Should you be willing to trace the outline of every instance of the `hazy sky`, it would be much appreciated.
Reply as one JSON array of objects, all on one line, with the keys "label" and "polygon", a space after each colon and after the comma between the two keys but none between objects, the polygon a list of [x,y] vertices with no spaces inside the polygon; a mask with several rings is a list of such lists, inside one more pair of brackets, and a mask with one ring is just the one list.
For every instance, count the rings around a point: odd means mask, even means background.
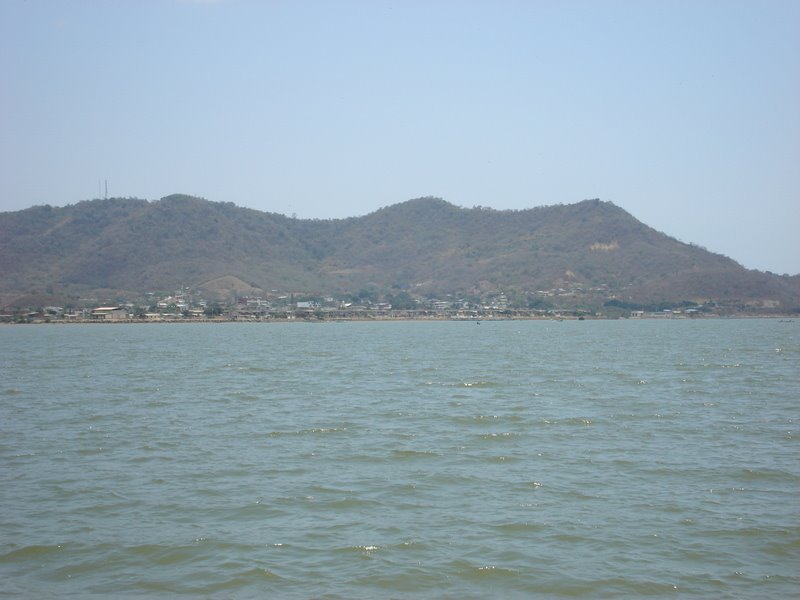
[{"label": "hazy sky", "polygon": [[645,223],[678,238],[730,256],[749,268],[800,274],[800,2],[769,0],[412,1],[82,0],[4,0],[0,12],[0,211],[18,210],[37,204],[65,205],[102,195],[100,182],[107,179],[109,195],[155,199],[178,192],[304,218],[359,216],[414,197],[433,195],[465,207],[523,208],[595,198],[612,201]]}]

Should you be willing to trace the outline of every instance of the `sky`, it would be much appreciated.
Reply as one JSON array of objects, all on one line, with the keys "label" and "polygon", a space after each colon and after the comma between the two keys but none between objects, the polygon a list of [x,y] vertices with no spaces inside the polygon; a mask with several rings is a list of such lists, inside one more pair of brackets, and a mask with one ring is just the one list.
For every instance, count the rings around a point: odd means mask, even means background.
[{"label": "sky", "polygon": [[106,195],[151,200],[177,192],[301,218],[340,218],[361,215],[420,196],[437,196],[459,206],[522,209],[598,198],[611,201],[656,230],[731,257],[748,268],[797,275],[800,266],[800,2],[773,0],[359,0],[6,0],[0,4],[0,212],[44,204],[61,206]]}]

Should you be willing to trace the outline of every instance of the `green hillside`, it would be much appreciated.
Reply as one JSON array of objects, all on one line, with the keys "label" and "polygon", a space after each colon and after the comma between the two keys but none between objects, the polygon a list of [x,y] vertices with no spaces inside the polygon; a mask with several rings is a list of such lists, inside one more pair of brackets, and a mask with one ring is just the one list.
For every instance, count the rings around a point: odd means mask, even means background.
[{"label": "green hillside", "polygon": [[187,286],[197,288],[230,278],[254,289],[327,294],[353,293],[366,288],[382,294],[401,291],[428,296],[448,294],[479,295],[496,291],[546,297],[551,303],[580,301],[597,305],[612,300],[625,303],[696,302],[714,301],[786,310],[800,306],[799,277],[783,277],[744,269],[731,259],[676,240],[645,225],[614,204],[597,200],[517,211],[460,208],[436,198],[422,198],[387,207],[362,217],[337,220],[302,220],[176,194],[155,202],[133,199],[94,200],[60,208],[45,206],[0,215],[0,301],[9,306],[25,296],[81,295],[98,291],[134,294]]}]

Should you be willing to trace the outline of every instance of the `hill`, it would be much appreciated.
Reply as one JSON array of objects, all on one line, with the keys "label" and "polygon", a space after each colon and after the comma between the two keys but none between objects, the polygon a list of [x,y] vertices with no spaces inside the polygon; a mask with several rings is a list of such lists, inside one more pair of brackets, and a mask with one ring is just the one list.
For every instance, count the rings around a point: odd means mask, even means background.
[{"label": "hill", "polygon": [[800,306],[800,278],[746,270],[729,258],[678,241],[648,227],[614,204],[597,200],[516,211],[502,211],[482,208],[462,209],[437,198],[422,198],[387,207],[362,217],[336,220],[303,220],[175,194],[154,202],[136,199],[91,200],[60,208],[41,206],[0,215],[0,306],[24,304],[24,298],[69,297],[98,293],[121,296],[188,286],[219,294],[221,289],[239,293],[268,290],[339,294],[370,290],[378,294],[401,291],[430,296],[449,294],[475,296],[498,291],[560,303],[598,305],[612,300],[626,305],[708,301],[786,311]]}]

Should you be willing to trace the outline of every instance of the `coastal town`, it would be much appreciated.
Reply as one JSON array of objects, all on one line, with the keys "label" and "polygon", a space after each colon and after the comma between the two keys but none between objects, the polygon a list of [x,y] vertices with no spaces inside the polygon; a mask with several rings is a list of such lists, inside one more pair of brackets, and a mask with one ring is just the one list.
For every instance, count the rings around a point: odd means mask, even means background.
[{"label": "coastal town", "polygon": [[587,296],[608,293],[605,289],[556,289],[537,292],[520,299],[519,295],[498,291],[479,297],[464,297],[453,295],[434,297],[413,296],[405,292],[381,296],[367,291],[351,295],[316,295],[304,293],[281,293],[275,290],[261,295],[237,295],[227,301],[209,300],[196,290],[182,288],[169,294],[148,293],[144,300],[113,302],[84,297],[69,307],[49,306],[0,311],[0,323],[90,323],[239,322],[435,319],[468,320],[517,319],[660,318],[690,318],[727,316],[744,312],[710,302],[700,305],[687,301],[680,305],[666,304],[646,307],[626,304],[613,299],[602,303],[599,308],[586,308]]}]

